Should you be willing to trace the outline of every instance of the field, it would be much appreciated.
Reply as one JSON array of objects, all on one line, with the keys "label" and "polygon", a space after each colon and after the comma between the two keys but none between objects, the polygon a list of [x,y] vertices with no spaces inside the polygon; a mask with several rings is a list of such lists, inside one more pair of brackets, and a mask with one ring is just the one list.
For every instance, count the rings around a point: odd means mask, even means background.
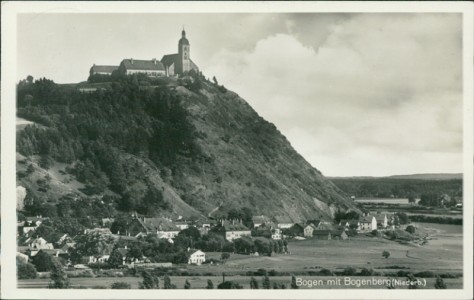
[{"label": "field", "polygon": [[[247,285],[250,277],[246,276],[234,276],[238,274],[244,275],[249,271],[255,271],[260,268],[264,268],[268,271],[274,270],[284,276],[271,277],[271,280],[289,283],[289,274],[293,273],[300,274],[304,272],[315,271],[325,268],[334,271],[340,271],[347,267],[353,267],[357,269],[370,268],[378,272],[395,272],[399,270],[393,267],[394,265],[408,272],[432,271],[436,273],[462,273],[462,226],[425,223],[416,224],[418,231],[431,235],[427,245],[421,246],[414,246],[398,243],[380,238],[374,238],[363,235],[343,241],[339,240],[318,240],[310,239],[302,241],[291,241],[288,246],[290,254],[281,254],[270,257],[232,254],[225,264],[217,265],[187,266],[187,272],[194,274],[201,274],[201,276],[173,277],[173,282],[179,287],[183,286],[184,280],[188,279],[194,288],[205,287],[208,278],[213,280],[215,287],[222,279],[221,273],[225,273],[228,280],[234,280]],[[82,285],[90,287],[99,285],[108,286],[115,281],[125,280],[136,286],[140,278],[75,278],[71,279],[73,285],[78,286]],[[19,287],[46,286],[48,279],[37,279],[33,280],[19,280]],[[445,280],[451,288],[462,288],[462,278]],[[207,253],[207,258],[218,258],[221,253]],[[385,249],[390,252],[390,258],[383,258],[382,253]],[[323,279],[323,277],[315,276],[310,277],[302,276],[302,278],[315,279]],[[432,286],[433,278],[427,278],[428,286]],[[347,288],[347,286],[328,286],[332,288]],[[376,286],[370,287],[365,288],[376,288]]]},{"label": "field", "polygon": [[[373,289],[384,288],[387,286],[383,284],[362,283],[361,280],[384,279],[388,279],[388,277],[372,277],[350,276],[343,277],[327,276],[297,276],[298,280],[301,279],[301,284],[300,288],[304,289],[313,288],[331,289],[368,288]],[[124,277],[122,278],[75,278],[71,279],[72,288],[101,288],[110,287],[112,283],[120,281],[129,283],[132,289],[137,289],[141,280],[139,277]],[[197,289],[205,289],[207,285],[207,280],[210,279],[213,283],[215,289],[222,281],[222,276],[181,277],[176,276],[170,277],[172,283],[176,285],[179,289],[183,288],[186,279],[191,283],[191,287]],[[20,280],[19,288],[47,288],[49,279],[42,279],[40,280]],[[250,276],[226,276],[225,280],[230,280],[240,284],[246,289],[250,289]],[[291,276],[276,276],[270,278],[271,283],[285,284],[288,289],[291,283]],[[443,279],[449,289],[458,289],[462,288],[462,279]],[[419,288],[433,289],[435,278],[426,278],[426,285]],[[255,276],[261,289],[263,278]],[[330,284],[330,280],[337,280],[340,279],[340,284]],[[316,281],[320,284],[308,284],[308,281],[314,282]],[[162,278],[160,280],[160,287],[163,288]],[[403,281],[406,278],[396,278]],[[347,277],[350,281],[345,279]]]}]

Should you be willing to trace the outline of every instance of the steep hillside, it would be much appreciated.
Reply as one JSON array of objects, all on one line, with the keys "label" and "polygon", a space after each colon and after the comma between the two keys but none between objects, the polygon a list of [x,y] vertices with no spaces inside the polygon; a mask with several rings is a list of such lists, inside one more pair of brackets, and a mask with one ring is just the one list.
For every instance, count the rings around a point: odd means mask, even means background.
[{"label": "steep hillside", "polygon": [[[238,95],[206,80],[200,75],[194,74],[190,77],[178,80],[165,79],[153,80],[137,77],[123,78],[106,89],[87,94],[81,93],[70,87],[62,87],[44,79],[31,83],[20,82],[18,96],[18,116],[41,125],[29,125],[18,131],[17,148],[21,155],[18,182],[27,188],[30,198],[38,198],[45,202],[58,203],[71,192],[82,197],[105,197],[117,211],[137,211],[147,215],[170,214],[199,217],[226,212],[233,208],[250,207],[255,214],[286,215],[295,220],[331,217],[337,208],[354,209],[352,202],[330,181],[301,157],[274,125],[264,120]],[[47,181],[58,184],[38,187],[48,172]],[[58,174],[67,175],[67,180],[58,178]]]}]

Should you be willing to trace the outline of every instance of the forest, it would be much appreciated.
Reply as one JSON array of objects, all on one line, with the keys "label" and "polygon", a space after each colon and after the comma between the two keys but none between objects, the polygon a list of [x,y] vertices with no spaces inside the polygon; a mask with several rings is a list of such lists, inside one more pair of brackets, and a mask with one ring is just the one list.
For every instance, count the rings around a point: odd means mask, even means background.
[{"label": "forest", "polygon": [[[101,89],[93,93],[82,93],[76,89],[66,85],[59,85],[48,79],[42,78],[34,81],[31,77],[18,83],[17,104],[17,116],[36,123],[26,127],[17,134],[17,152],[26,157],[39,156],[39,165],[46,170],[55,162],[68,164],[66,170],[87,187],[81,191],[89,196],[103,195],[106,190],[113,191],[105,196],[105,201],[112,201],[118,211],[135,211],[154,215],[163,210],[170,209],[170,204],[163,200],[162,191],[150,183],[143,174],[126,159],[129,154],[150,162],[160,170],[166,168],[172,170],[177,160],[182,158],[194,161],[200,157],[200,151],[194,142],[194,129],[187,119],[187,112],[181,105],[181,99],[165,84],[152,89],[140,89],[152,79],[138,75],[121,77],[110,84],[110,88]],[[41,199],[40,195],[30,195],[31,199],[27,203],[26,211],[35,214],[43,212],[47,215],[50,207],[46,202],[52,202],[60,199]],[[142,197],[138,197],[129,187],[138,181],[146,189]],[[202,78],[200,74],[192,73],[193,85],[187,88],[193,88]],[[57,216],[68,217],[67,209],[57,208]],[[30,164],[26,173],[18,174],[19,179],[27,175],[34,170]],[[61,199],[61,206],[73,205],[68,199]],[[86,212],[93,215],[109,210],[100,209]],[[189,85],[189,82],[179,80],[178,84]]]}]

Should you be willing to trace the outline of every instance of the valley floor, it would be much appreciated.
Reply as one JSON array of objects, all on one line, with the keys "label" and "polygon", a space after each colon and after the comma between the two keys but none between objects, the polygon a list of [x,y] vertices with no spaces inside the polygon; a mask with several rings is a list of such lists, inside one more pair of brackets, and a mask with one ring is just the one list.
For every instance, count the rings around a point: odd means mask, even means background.
[{"label": "valley floor", "polygon": [[[222,274],[225,273],[226,279],[241,283],[245,288],[249,288],[250,276],[237,276],[263,268],[268,271],[273,270],[277,271],[277,276],[271,276],[269,280],[286,284],[289,288],[292,273],[299,274],[311,271],[319,271],[322,267],[334,271],[340,271],[348,267],[372,269],[377,272],[388,272],[395,273],[399,270],[415,273],[423,271],[432,271],[436,273],[450,273],[461,274],[463,269],[462,256],[462,236],[463,226],[426,223],[417,223],[418,230],[428,233],[430,238],[427,244],[423,246],[416,246],[399,243],[380,238],[375,238],[362,235],[344,240],[318,240],[310,239],[302,241],[291,241],[288,246],[290,254],[280,254],[273,257],[232,254],[226,263],[222,265],[213,265],[207,264],[199,266],[186,265],[182,267],[192,274],[203,274],[199,276],[172,276],[172,281],[178,288],[182,288],[186,279],[190,282],[193,288],[205,288],[208,279],[212,280],[215,287],[222,281]],[[71,278],[72,287],[87,287],[91,288],[99,286],[109,287],[113,282],[120,281],[129,282],[133,288],[137,288],[141,277],[116,277],[114,278]],[[19,288],[46,288],[49,280],[47,279],[19,280]],[[463,277],[451,279],[443,279],[449,288],[462,288]],[[337,278],[335,277],[309,276],[298,276],[303,279],[322,280],[326,284],[328,278]],[[333,286],[325,284],[320,286],[315,286],[311,288],[358,288],[354,286],[338,285]],[[427,288],[433,288],[435,278],[427,278]],[[206,253],[207,259],[219,257],[221,253]],[[390,251],[390,258],[381,257],[384,250]],[[369,285],[364,288],[386,288],[375,285]],[[353,278],[368,279],[372,276],[363,277],[349,276]],[[261,284],[261,276],[255,276]],[[375,278],[387,278],[382,276]]]}]

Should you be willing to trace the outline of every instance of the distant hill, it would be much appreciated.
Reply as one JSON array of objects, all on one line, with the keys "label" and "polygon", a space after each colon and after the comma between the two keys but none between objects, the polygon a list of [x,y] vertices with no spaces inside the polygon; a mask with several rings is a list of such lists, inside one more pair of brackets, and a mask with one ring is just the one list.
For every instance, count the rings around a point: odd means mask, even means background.
[{"label": "distant hill", "polygon": [[400,179],[410,179],[429,180],[445,180],[458,179],[462,179],[464,174],[460,173],[425,173],[427,174],[422,174],[402,175],[396,175],[390,176],[387,178]]},{"label": "distant hill", "polygon": [[99,199],[109,210],[102,215],[135,211],[147,215],[181,215],[185,217],[201,217],[216,213],[247,207],[255,214],[264,214],[270,216],[285,215],[295,220],[331,217],[338,208],[358,210],[348,196],[297,153],[276,127],[258,115],[245,100],[222,86],[211,83],[200,75],[195,74],[188,78],[176,80],[165,78],[154,80],[139,76],[125,77],[116,82],[104,85],[104,89],[89,93],[80,93],[73,85],[61,86],[47,79],[20,84],[18,90],[18,116],[42,126],[27,125],[18,133],[17,148],[21,158],[18,165],[18,184],[26,187],[31,197],[42,200],[34,204],[46,214],[56,205],[60,216],[64,208],[59,204],[72,194]]},{"label": "distant hill", "polygon": [[421,173],[419,174],[402,175],[382,176],[378,177],[372,176],[355,176],[343,177],[345,176],[337,177],[339,176],[326,177],[331,180],[345,179],[364,180],[375,179],[373,180],[380,179],[406,179],[429,180],[441,180],[462,179],[464,174],[460,173]]}]

